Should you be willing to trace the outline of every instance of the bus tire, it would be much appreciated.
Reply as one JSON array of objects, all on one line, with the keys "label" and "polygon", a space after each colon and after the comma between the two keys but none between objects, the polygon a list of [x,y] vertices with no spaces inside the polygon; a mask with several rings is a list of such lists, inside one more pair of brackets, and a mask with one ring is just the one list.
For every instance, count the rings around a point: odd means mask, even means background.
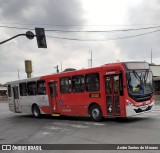
[{"label": "bus tire", "polygon": [[37,105],[33,105],[32,108],[32,112],[35,118],[39,118],[41,115],[39,107]]},{"label": "bus tire", "polygon": [[96,104],[95,104],[91,106],[89,110],[89,114],[92,120],[98,122],[102,120],[102,112],[100,106]]}]

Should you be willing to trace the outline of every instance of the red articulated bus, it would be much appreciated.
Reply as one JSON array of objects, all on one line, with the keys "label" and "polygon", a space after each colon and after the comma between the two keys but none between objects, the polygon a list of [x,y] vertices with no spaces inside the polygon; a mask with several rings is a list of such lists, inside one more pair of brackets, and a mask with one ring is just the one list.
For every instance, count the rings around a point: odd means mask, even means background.
[{"label": "red articulated bus", "polygon": [[154,99],[152,79],[152,73],[150,69],[149,64],[145,62],[122,62],[118,63],[107,64],[99,67],[77,70],[65,72],[33,78],[22,80],[10,82],[8,84],[9,110],[16,113],[32,113],[36,117],[40,117],[41,114],[50,114],[53,116],[58,116],[62,115],[71,116],[80,116],[89,117],[95,121],[100,121],[104,117],[127,117],[150,111],[154,103]]}]

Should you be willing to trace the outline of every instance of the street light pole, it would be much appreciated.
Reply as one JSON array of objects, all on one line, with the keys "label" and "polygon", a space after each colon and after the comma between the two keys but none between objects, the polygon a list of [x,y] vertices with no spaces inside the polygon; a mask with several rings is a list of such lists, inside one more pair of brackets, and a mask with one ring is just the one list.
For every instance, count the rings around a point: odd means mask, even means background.
[{"label": "street light pole", "polygon": [[21,36],[25,36],[29,39],[32,39],[36,36],[37,40],[38,48],[47,48],[47,45],[45,36],[45,32],[44,28],[35,28],[36,35],[32,34],[34,33],[30,31],[25,32],[27,33],[25,34],[19,34],[12,37],[1,42],[0,41],[0,45],[5,43],[17,37]]},{"label": "street light pole", "polygon": [[35,35],[30,31],[27,31],[26,34],[19,34],[12,37],[1,42],[0,41],[0,45],[5,43],[17,37],[21,36],[25,36],[29,39],[33,39]]},{"label": "street light pole", "polygon": [[17,35],[16,35],[8,39],[1,42],[0,41],[0,45],[9,41],[17,37],[22,36],[26,36],[26,34],[19,34]]}]

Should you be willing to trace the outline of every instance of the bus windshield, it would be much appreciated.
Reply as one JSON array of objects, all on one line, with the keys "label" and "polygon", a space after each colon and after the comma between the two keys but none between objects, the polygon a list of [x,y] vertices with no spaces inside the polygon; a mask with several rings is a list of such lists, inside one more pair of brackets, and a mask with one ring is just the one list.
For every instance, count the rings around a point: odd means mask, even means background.
[{"label": "bus windshield", "polygon": [[137,70],[133,71],[127,72],[127,77],[128,91],[130,95],[135,96],[141,96],[145,95],[144,96],[148,94],[152,94],[153,92],[152,76],[152,72],[147,70],[145,71],[135,71]]}]

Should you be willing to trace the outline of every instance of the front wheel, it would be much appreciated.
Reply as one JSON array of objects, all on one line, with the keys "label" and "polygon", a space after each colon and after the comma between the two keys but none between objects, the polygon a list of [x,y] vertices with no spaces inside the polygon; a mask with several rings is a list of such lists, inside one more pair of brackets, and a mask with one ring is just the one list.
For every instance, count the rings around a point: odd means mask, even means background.
[{"label": "front wheel", "polygon": [[102,119],[102,113],[101,108],[97,105],[95,104],[94,106],[93,104],[89,110],[89,114],[92,120],[95,121],[101,121]]},{"label": "front wheel", "polygon": [[32,114],[33,112],[34,117],[39,118],[41,115],[39,107],[37,105],[33,105],[32,110]]}]

